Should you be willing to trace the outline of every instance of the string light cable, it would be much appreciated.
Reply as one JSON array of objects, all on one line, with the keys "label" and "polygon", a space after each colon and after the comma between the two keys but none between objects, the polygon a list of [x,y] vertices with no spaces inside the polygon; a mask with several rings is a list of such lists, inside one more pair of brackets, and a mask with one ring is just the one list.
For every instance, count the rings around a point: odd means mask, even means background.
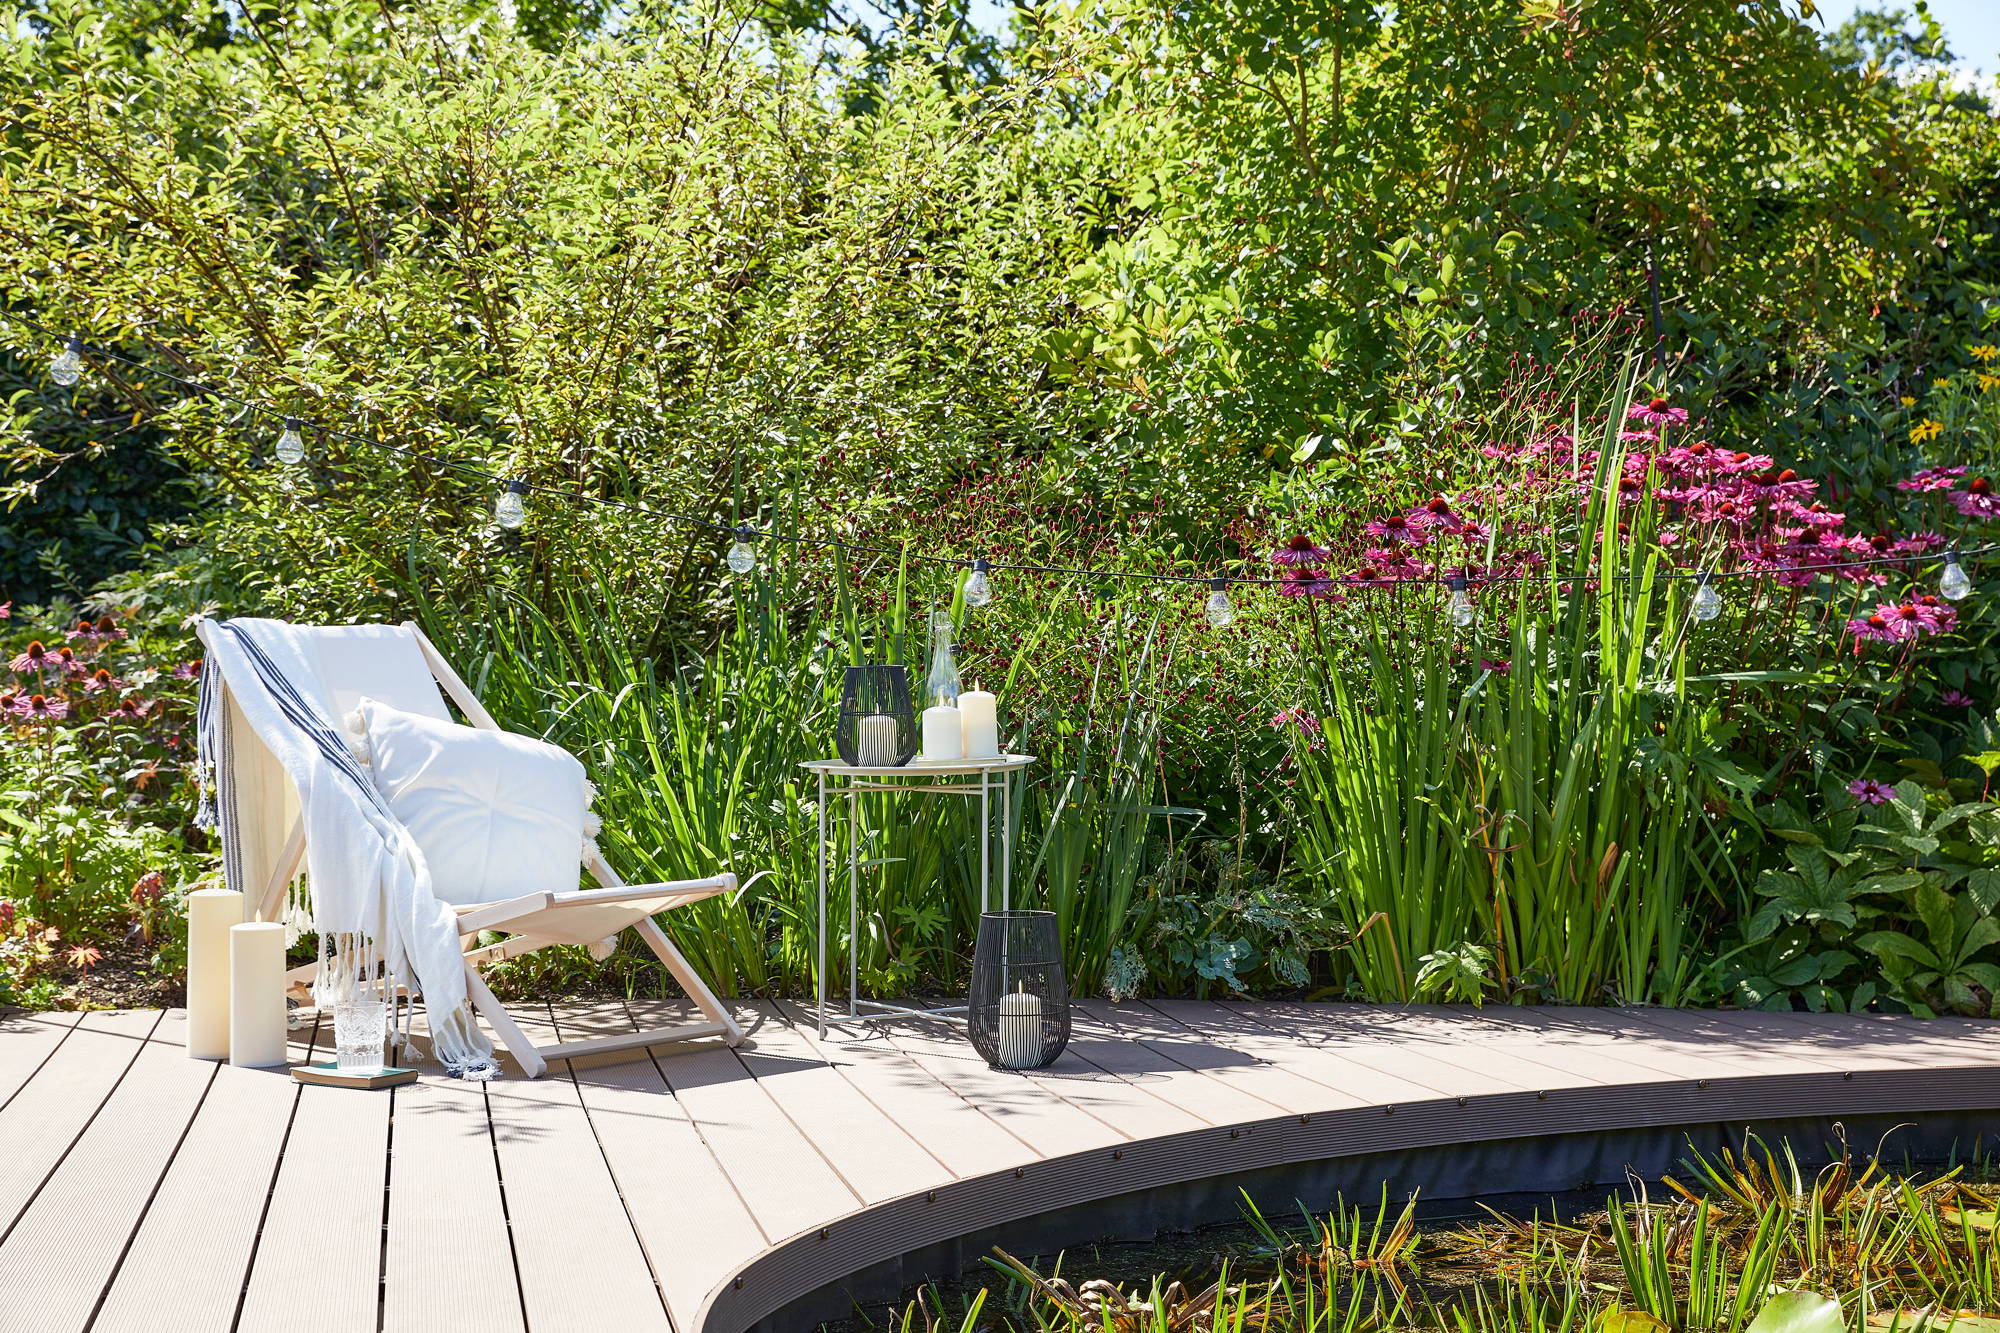
[{"label": "string light cable", "polygon": [[[261,415],[283,423],[274,452],[287,465],[303,462],[307,454],[302,432],[309,429],[321,438],[342,440],[445,469],[495,486],[495,524],[512,531],[525,525],[527,500],[533,496],[615,509],[657,520],[690,526],[733,539],[724,561],[735,574],[749,574],[757,565],[756,541],[765,540],[838,551],[891,556],[968,570],[960,589],[967,605],[981,607],[993,600],[992,576],[997,572],[1208,585],[1204,613],[1218,630],[1236,619],[1227,594],[1232,587],[1300,586],[1300,579],[1236,574],[1187,574],[1004,562],[982,556],[972,559],[724,522],[502,474],[474,464],[332,426],[227,391],[55,330],[17,312],[0,311],[2,317],[57,342],[60,350],[48,367],[51,379],[65,388],[75,385],[84,373],[85,357],[119,364],[180,388],[192,396],[235,404],[250,421]],[[1473,586],[1534,582],[1695,581],[1690,613],[1698,620],[1714,620],[1722,610],[1717,581],[1827,572],[1888,565],[1941,564],[1940,595],[1958,602],[1973,591],[1965,566],[2000,551],[2000,542],[1977,547],[1947,549],[1939,558],[1921,554],[1869,557],[1768,570],[1682,569],[1606,575],[1588,572],[1476,575],[1466,572],[1398,578],[1338,578],[1322,574],[1322,582],[1347,587],[1441,586],[1448,591],[1447,612],[1455,626],[1468,629],[1478,618],[1468,591]]]}]

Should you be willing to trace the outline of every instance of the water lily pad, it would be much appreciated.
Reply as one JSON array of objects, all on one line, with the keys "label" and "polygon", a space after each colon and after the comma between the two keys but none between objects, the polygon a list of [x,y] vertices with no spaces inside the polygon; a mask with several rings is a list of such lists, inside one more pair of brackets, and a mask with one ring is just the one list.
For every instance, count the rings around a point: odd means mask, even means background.
[{"label": "water lily pad", "polygon": [[1637,1310],[1615,1308],[1606,1312],[1599,1325],[1598,1333],[1667,1333],[1669,1326],[1656,1316]]},{"label": "water lily pad", "polygon": [[1845,1322],[1838,1302],[1819,1294],[1807,1291],[1788,1291],[1776,1294],[1765,1304],[1749,1327],[1748,1333],[1845,1333]]}]

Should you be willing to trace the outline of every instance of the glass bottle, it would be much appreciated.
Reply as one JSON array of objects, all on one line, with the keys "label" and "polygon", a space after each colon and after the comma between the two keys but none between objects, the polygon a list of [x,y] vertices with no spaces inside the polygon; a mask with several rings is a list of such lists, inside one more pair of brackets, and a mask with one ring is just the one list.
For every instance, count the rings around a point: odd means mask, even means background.
[{"label": "glass bottle", "polygon": [[932,651],[931,662],[926,684],[928,706],[957,706],[961,690],[960,676],[953,655],[951,615],[948,611],[934,611],[931,616]]}]

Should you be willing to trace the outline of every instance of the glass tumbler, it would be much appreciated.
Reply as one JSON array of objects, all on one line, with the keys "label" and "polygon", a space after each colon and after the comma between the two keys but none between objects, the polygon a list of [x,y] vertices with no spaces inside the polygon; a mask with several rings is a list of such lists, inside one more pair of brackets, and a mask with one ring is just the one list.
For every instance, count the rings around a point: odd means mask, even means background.
[{"label": "glass tumbler", "polygon": [[386,1039],[386,1004],[380,1000],[358,1000],[334,1004],[333,1009],[337,1066],[342,1073],[375,1072],[383,1069],[383,1055]]}]

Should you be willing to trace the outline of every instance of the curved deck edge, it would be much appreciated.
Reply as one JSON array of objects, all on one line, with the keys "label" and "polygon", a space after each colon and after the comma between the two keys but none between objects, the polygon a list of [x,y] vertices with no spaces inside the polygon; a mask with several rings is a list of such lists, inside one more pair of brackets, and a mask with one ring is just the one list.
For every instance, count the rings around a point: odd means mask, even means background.
[{"label": "curved deck edge", "polygon": [[903,1254],[1041,1214],[1151,1189],[1329,1159],[1486,1141],[1809,1117],[1869,1116],[2000,1110],[2000,1054],[1994,1063],[1925,1068],[1834,1070],[1596,1086],[1430,1099],[1259,1119],[1136,1141],[1021,1164],[866,1207],[773,1246],[723,1280],[704,1300],[694,1333],[742,1333],[802,1297]]}]

